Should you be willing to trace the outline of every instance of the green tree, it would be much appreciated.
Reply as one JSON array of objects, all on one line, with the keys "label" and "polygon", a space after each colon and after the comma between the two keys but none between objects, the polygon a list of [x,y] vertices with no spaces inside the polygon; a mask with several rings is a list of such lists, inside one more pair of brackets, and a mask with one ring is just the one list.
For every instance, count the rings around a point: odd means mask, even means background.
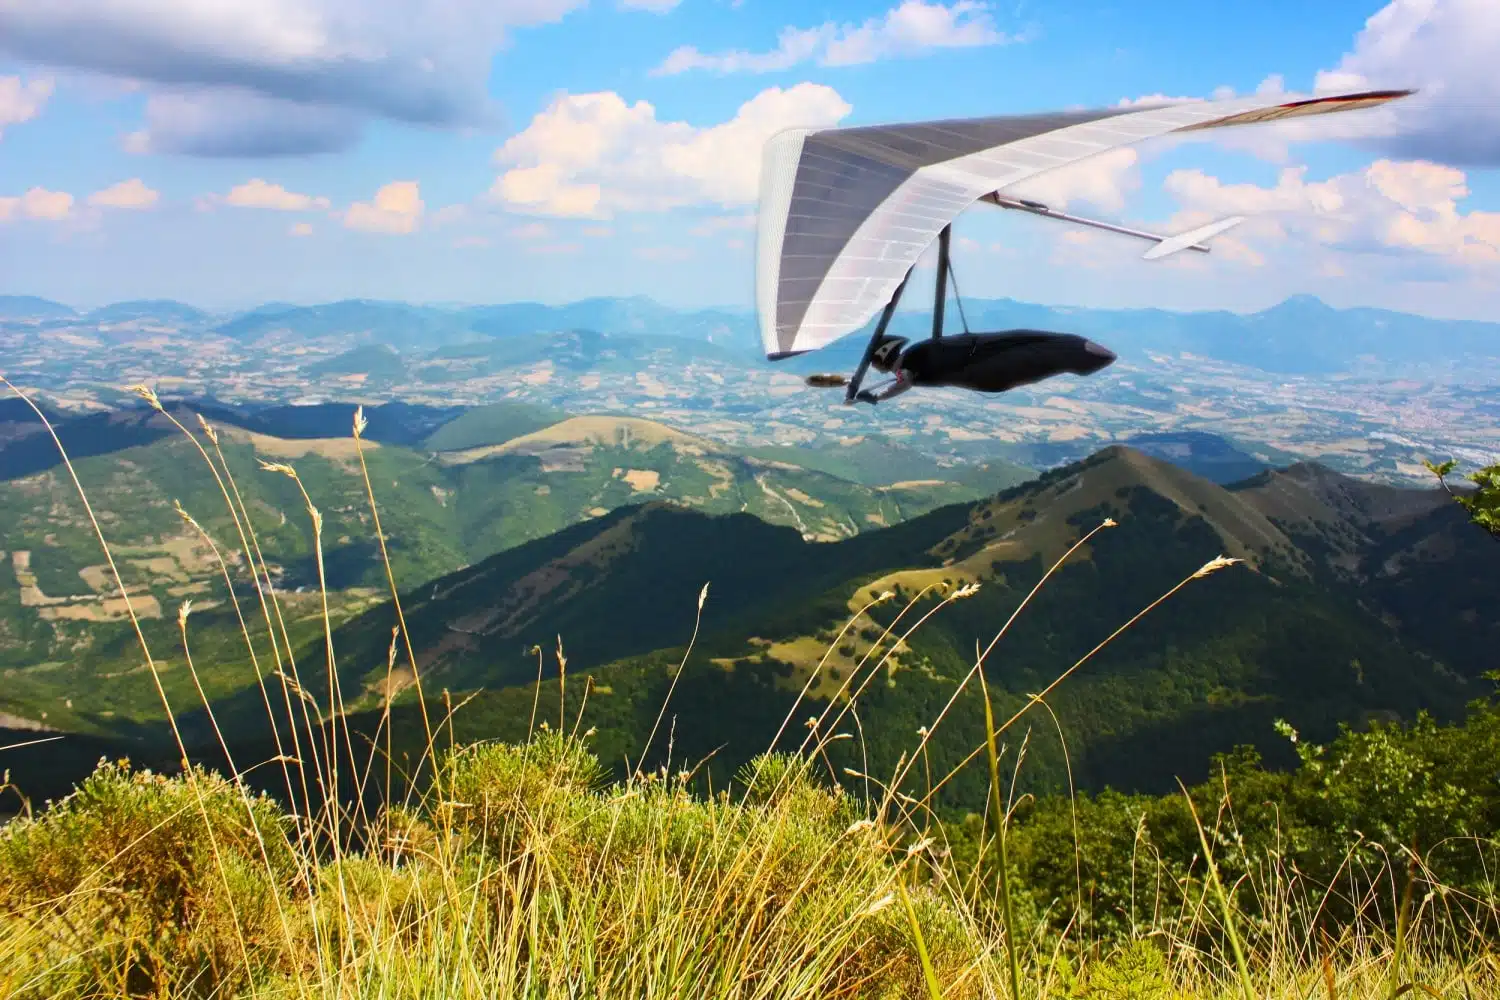
[{"label": "green tree", "polygon": [[1460,504],[1467,510],[1472,520],[1496,538],[1500,538],[1500,464],[1493,464],[1470,474],[1467,478],[1477,485],[1477,489],[1467,494],[1455,494],[1449,485],[1446,477],[1456,467],[1456,462],[1451,459],[1436,465],[1424,459],[1424,465],[1437,476],[1441,485]]}]

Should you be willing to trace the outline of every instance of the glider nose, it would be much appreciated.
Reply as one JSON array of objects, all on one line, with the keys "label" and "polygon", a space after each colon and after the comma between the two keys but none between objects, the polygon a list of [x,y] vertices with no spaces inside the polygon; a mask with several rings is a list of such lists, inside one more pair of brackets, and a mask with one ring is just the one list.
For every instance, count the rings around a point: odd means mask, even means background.
[{"label": "glider nose", "polygon": [[1089,356],[1088,361],[1090,372],[1098,371],[1111,364],[1117,359],[1117,355],[1107,348],[1091,340],[1085,339],[1084,344],[1085,350]]}]

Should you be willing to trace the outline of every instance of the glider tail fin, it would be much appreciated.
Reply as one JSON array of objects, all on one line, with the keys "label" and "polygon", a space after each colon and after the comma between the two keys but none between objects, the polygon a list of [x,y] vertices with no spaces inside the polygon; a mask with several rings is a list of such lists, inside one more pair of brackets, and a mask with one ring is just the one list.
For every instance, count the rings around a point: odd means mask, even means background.
[{"label": "glider tail fin", "polygon": [[1143,253],[1143,259],[1151,260],[1160,259],[1186,249],[1192,249],[1205,252],[1209,249],[1202,244],[1211,238],[1245,221],[1244,217],[1236,216],[1214,222],[1178,235],[1164,239]]}]

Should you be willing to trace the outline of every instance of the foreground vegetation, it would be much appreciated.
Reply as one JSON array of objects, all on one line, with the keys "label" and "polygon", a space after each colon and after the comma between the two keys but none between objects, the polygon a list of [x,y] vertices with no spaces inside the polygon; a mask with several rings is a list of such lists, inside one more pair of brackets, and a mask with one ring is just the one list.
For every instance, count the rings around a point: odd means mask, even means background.
[{"label": "foreground vegetation", "polygon": [[[444,752],[426,799],[365,815],[302,817],[202,769],[168,777],[105,761],[75,794],[0,834],[0,995],[19,997],[194,996],[1009,997],[1008,926],[1015,929],[1017,982],[1024,997],[1389,997],[1416,987],[1438,997],[1488,997],[1500,988],[1493,840],[1445,833],[1495,825],[1494,782],[1461,785],[1497,759],[1500,712],[1489,704],[1464,728],[1417,727],[1346,736],[1291,776],[1262,773],[1247,763],[1182,797],[1044,802],[1004,826],[1010,878],[996,878],[997,843],[983,817],[954,827],[924,823],[920,808],[834,789],[813,755],[760,757],[731,788],[703,797],[687,790],[688,770],[664,770],[611,785],[581,736],[545,726],[525,745],[477,744]],[[1308,826],[1311,799],[1323,801],[1327,823]],[[1391,849],[1406,838],[1427,848]]]},{"label": "foreground vegetation", "polygon": [[[245,508],[225,495],[257,591],[268,642],[255,663],[284,723],[274,758],[239,762],[224,744],[227,775],[189,765],[167,775],[108,760],[67,799],[25,811],[0,834],[0,995],[20,997],[430,996],[1115,998],[1490,996],[1500,989],[1500,909],[1496,889],[1500,705],[1481,701],[1463,726],[1395,725],[1345,733],[1329,746],[1309,746],[1288,728],[1302,761],[1296,772],[1269,773],[1248,753],[1218,760],[1217,778],[1172,796],[1013,797],[1028,751],[1021,715],[1043,716],[1066,671],[1009,718],[994,715],[981,656],[957,687],[983,697],[985,723],[971,758],[938,774],[927,748],[947,709],[923,725],[890,774],[832,763],[829,748],[861,742],[855,680],[808,723],[800,750],[757,757],[727,787],[702,789],[695,759],[609,781],[580,723],[590,684],[570,690],[562,665],[547,703],[538,684],[524,740],[459,744],[451,736],[460,705],[426,691],[401,626],[390,637],[389,667],[409,670],[426,735],[418,781],[403,780],[388,726],[355,742],[329,648],[326,686],[299,677]],[[988,807],[963,822],[939,822],[929,805],[959,771],[987,767]],[[664,704],[637,759],[674,740]],[[285,799],[251,792],[251,780],[271,771],[284,779]],[[143,635],[142,654],[169,721],[186,709],[167,701]],[[177,618],[186,670],[192,671],[188,604]],[[319,569],[321,515],[305,492]],[[365,478],[375,536],[384,550],[374,493]],[[1178,587],[1232,563],[1214,559]],[[782,730],[802,724],[795,704]],[[217,732],[209,696],[200,702]]]}]

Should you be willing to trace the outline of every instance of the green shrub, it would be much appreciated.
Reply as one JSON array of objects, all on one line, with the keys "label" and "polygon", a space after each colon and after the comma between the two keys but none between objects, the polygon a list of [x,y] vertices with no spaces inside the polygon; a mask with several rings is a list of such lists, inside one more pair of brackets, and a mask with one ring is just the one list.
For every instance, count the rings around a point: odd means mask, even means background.
[{"label": "green shrub", "polygon": [[73,794],[32,819],[17,819],[0,834],[0,914],[9,919],[43,925],[67,945],[65,960],[54,967],[33,969],[38,997],[62,981],[74,982],[84,992],[111,987],[189,997],[226,993],[273,968],[284,956],[285,910],[297,884],[299,866],[290,842],[294,828],[268,798],[253,798],[220,777],[196,770],[187,778],[129,771],[128,762],[104,763]]}]

